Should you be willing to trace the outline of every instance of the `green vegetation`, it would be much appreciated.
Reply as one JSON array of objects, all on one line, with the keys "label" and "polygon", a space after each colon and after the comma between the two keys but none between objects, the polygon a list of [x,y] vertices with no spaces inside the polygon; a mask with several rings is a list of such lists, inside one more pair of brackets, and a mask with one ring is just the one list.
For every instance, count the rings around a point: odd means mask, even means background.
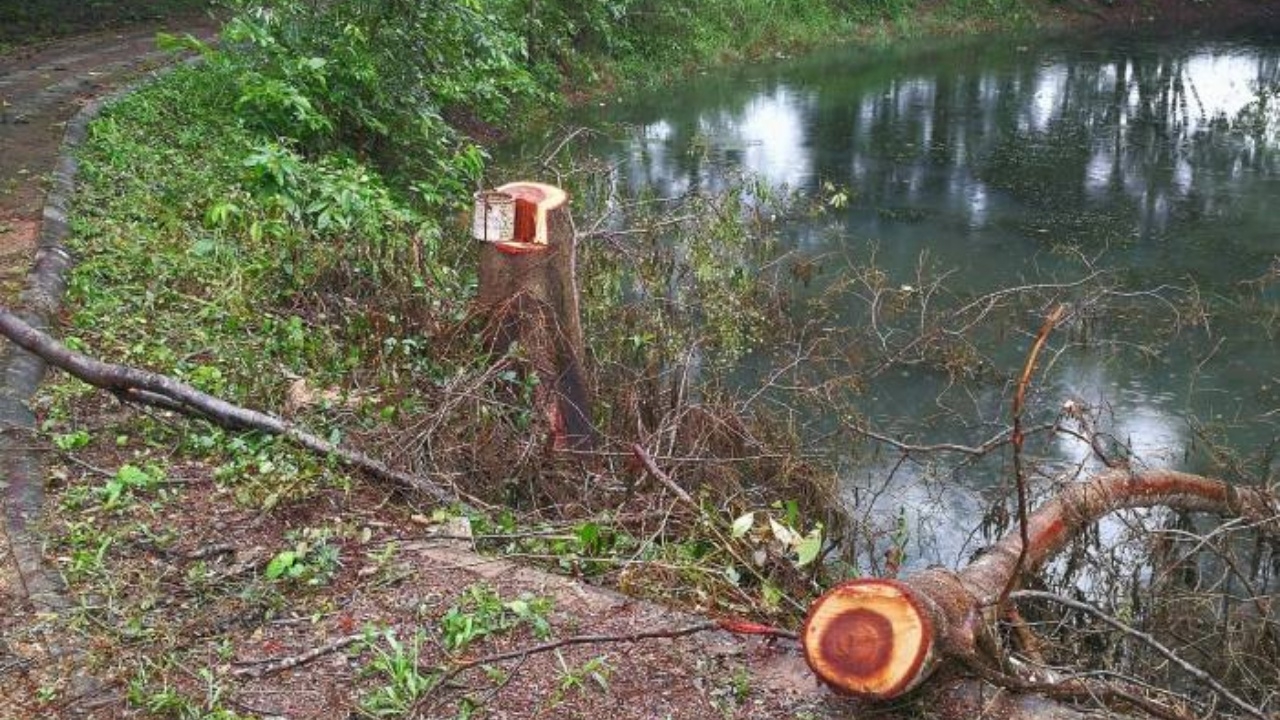
[{"label": "green vegetation", "polygon": [[505,602],[492,589],[480,584],[463,590],[461,601],[450,608],[440,620],[441,640],[446,650],[457,652],[484,637],[509,631],[521,625],[529,625],[535,637],[546,638],[550,631],[546,616],[551,606],[550,600],[527,595]]},{"label": "green vegetation", "polygon": [[[785,197],[747,178],[718,196],[689,197],[681,205],[635,197],[630,254],[603,241],[584,244],[580,261],[596,418],[608,446],[593,469],[542,451],[551,428],[531,410],[536,390],[520,371],[520,351],[494,358],[482,351],[483,320],[469,314],[477,278],[460,211],[484,178],[487,155],[473,137],[494,137],[515,117],[546,113],[576,91],[686,71],[697,65],[852,36],[906,31],[915,6],[905,1],[717,1],[696,6],[654,1],[586,2],[302,3],[236,4],[220,50],[177,39],[205,56],[111,106],[93,126],[83,153],[73,241],[80,263],[71,277],[66,342],[86,353],[167,373],[232,401],[288,416],[313,432],[456,482],[475,503],[466,508],[431,508],[428,525],[468,518],[478,547],[700,609],[793,621],[824,578],[858,571],[827,559],[843,528],[827,497],[831,471],[802,459],[790,421],[741,404],[723,383],[724,372],[767,335],[788,333],[788,309],[769,279],[748,269],[772,257],[775,217],[848,201]],[[79,608],[75,630],[92,637],[93,662],[125,672],[132,706],[165,717],[236,717],[222,699],[228,657],[280,656],[287,649],[237,629],[280,619],[350,634],[342,598],[394,587],[413,573],[398,537],[345,513],[367,499],[338,466],[266,438],[146,413],[120,416],[85,385],[64,380],[43,391],[43,429],[65,459],[54,495],[65,514],[50,523],[57,562],[81,596],[107,600]],[[373,717],[402,715],[438,682],[421,655],[432,648],[451,653],[519,628],[539,638],[550,632],[547,599],[503,597],[474,585],[445,605],[417,607],[433,629],[405,635],[388,630],[366,646],[361,711]],[[627,458],[629,443],[660,439],[668,468],[696,501],[674,507]],[[558,698],[609,688],[610,668],[602,658],[575,665],[560,657]],[[568,172],[564,177],[587,216],[607,198],[600,176]],[[379,522],[405,528],[419,522],[415,497],[377,501]],[[208,637],[221,637],[215,658],[191,649]]]},{"label": "green vegetation", "polygon": [[418,699],[431,690],[437,681],[435,676],[423,674],[420,668],[421,649],[425,639],[423,633],[419,631],[407,642],[399,639],[394,631],[388,630],[380,635],[382,643],[373,645],[373,657],[367,668],[367,672],[374,675],[380,684],[360,701],[360,709],[367,717],[401,717],[408,713]]},{"label": "green vegetation", "polygon": [[[204,64],[183,68],[113,106],[94,126],[82,159],[84,185],[76,221],[75,251],[84,259],[72,277],[68,344],[114,360],[151,367],[238,402],[292,415],[320,434],[358,446],[393,441],[453,449],[420,458],[446,473],[467,466],[476,492],[510,506],[521,524],[572,524],[572,540],[510,549],[543,556],[571,573],[617,574],[615,560],[633,552],[698,565],[698,595],[717,595],[716,582],[738,595],[743,575],[776,606],[780,587],[805,594],[803,577],[771,581],[711,547],[727,542],[749,545],[747,537],[729,537],[729,519],[783,498],[812,516],[791,522],[811,561],[820,515],[822,476],[802,465],[736,458],[757,453],[733,433],[732,400],[715,379],[765,334],[785,327],[785,312],[768,283],[747,268],[771,257],[771,218],[802,205],[749,180],[717,197],[693,197],[681,209],[641,200],[633,223],[666,229],[638,235],[637,254],[623,259],[599,242],[583,248],[585,322],[592,330],[600,424],[606,435],[628,438],[637,426],[688,426],[677,456],[714,455],[724,467],[702,464],[687,469],[689,486],[740,497],[734,508],[691,519],[681,532],[717,526],[716,534],[638,543],[630,532],[596,511],[617,502],[608,493],[568,518],[522,515],[535,506],[564,506],[564,466],[540,454],[503,455],[529,434],[547,432],[529,412],[534,393],[511,362],[484,356],[469,308],[474,280],[469,242],[454,218],[483,171],[484,151],[444,118],[482,124],[549,97],[548,74],[572,52],[585,63],[608,51],[625,60],[645,57],[655,22],[672,23],[672,37],[714,36],[681,10],[638,15],[614,26],[590,14],[545,28],[548,42],[531,56],[524,37],[507,32],[515,5],[485,10],[464,2],[430,13],[396,3],[241,5],[226,30],[226,50],[175,40],[204,54]],[[338,468],[273,441],[197,426],[180,433],[143,417],[115,433],[147,473],[114,478],[102,493],[109,508],[145,492],[165,473],[162,446],[176,442],[177,455],[214,463],[219,486],[239,503],[265,511],[295,506],[322,489],[349,487]],[[263,579],[324,584],[337,563],[337,550],[301,527],[277,546]],[[67,450],[90,442],[73,421],[74,405],[89,389],[71,383],[53,388],[47,428]],[[695,362],[709,371],[698,413],[687,417],[681,408],[690,389],[672,381],[672,371]],[[586,203],[599,196],[590,175],[569,178]],[[769,431],[753,442],[776,443],[782,459],[794,438]],[[750,476],[771,477],[771,487],[740,495]],[[661,300],[643,308],[623,301],[630,292]],[[421,428],[432,417],[431,432],[398,437],[397,427]],[[86,563],[107,550],[99,543],[81,551]],[[797,552],[798,542],[781,542],[780,555]]]}]

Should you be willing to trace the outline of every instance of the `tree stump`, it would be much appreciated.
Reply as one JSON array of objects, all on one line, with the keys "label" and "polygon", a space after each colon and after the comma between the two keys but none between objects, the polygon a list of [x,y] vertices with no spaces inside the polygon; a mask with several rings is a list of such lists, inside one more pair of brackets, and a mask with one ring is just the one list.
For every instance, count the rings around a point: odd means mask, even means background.
[{"label": "tree stump", "polygon": [[584,348],[575,273],[576,241],[565,192],[558,187],[534,182],[515,182],[497,189],[516,198],[514,239],[482,243],[480,251],[478,301],[481,310],[490,318],[485,340],[488,351],[503,355],[518,343],[538,380],[534,393],[536,410],[548,419],[554,449],[587,450],[596,443],[583,364]]}]

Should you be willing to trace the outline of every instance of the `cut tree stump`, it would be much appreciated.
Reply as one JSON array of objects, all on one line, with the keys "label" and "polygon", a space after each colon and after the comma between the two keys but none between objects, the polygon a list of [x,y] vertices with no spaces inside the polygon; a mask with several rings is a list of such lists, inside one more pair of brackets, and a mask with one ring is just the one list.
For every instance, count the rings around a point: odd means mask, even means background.
[{"label": "cut tree stump", "polygon": [[584,347],[575,274],[576,241],[566,193],[558,187],[534,182],[515,182],[497,189],[516,198],[515,231],[513,240],[480,243],[478,304],[489,319],[486,341],[487,349],[494,354],[505,354],[518,344],[538,381],[534,394],[536,410],[548,420],[554,449],[589,450],[595,443],[586,378],[583,368]]}]

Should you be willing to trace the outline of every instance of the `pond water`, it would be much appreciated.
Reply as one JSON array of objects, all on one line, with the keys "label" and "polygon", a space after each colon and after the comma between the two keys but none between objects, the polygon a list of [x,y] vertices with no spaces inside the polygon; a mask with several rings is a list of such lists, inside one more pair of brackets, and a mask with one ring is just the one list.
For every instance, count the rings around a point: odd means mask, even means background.
[{"label": "pond water", "polygon": [[[1263,474],[1280,469],[1269,453],[1280,430],[1280,33],[1261,29],[1230,37],[997,38],[878,52],[848,49],[713,73],[600,110],[597,125],[619,124],[629,131],[597,148],[616,165],[620,183],[669,196],[721,187],[739,172],[821,198],[843,191],[848,201],[819,218],[801,217],[781,230],[789,250],[816,258],[874,256],[892,286],[910,289],[923,256],[959,297],[1033,283],[1068,282],[1086,276],[1080,257],[1110,271],[1118,291],[1137,294],[1123,321],[1102,317],[1091,330],[1093,342],[1072,345],[1047,364],[1035,402],[1050,417],[1068,400],[1101,409],[1095,421],[1141,465],[1204,470],[1207,462],[1194,428],[1206,428]],[[901,508],[915,536],[914,560],[953,564],[974,549],[973,530],[994,493],[1009,488],[997,462],[946,471],[949,486],[941,488],[933,462],[899,464],[897,452],[849,456],[846,494],[865,511],[892,516]],[[979,443],[1008,420],[1008,388],[961,388],[944,374],[907,368],[878,377],[856,408],[879,430],[915,442]],[[983,349],[997,366],[1015,374],[1039,321],[1029,313],[1018,334]],[[1089,446],[1065,434],[1035,448],[1042,461],[1090,464]],[[1177,319],[1185,326],[1156,345],[1145,329],[1170,326]],[[846,320],[865,323],[852,299]],[[822,292],[821,278],[799,292]],[[1203,311],[1207,324],[1185,316]],[[752,382],[749,362],[741,381]]]}]

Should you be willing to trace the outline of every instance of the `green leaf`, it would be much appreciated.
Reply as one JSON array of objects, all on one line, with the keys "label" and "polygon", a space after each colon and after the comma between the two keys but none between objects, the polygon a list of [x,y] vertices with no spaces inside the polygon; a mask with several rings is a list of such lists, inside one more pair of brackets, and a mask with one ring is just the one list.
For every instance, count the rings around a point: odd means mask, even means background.
[{"label": "green leaf", "polygon": [[733,538],[740,538],[750,531],[754,523],[754,512],[748,512],[735,519],[732,524],[731,534]]},{"label": "green leaf", "polygon": [[592,522],[588,522],[581,525],[578,529],[577,533],[580,545],[587,553],[592,553],[597,549],[600,538],[600,528],[598,524]]},{"label": "green leaf", "polygon": [[783,598],[783,594],[781,590],[771,583],[765,582],[761,589],[762,595],[762,599],[765,605],[771,608],[778,606]]},{"label": "green leaf", "polygon": [[90,434],[83,430],[78,430],[73,432],[56,436],[53,439],[54,444],[59,450],[68,451],[80,449],[88,445],[91,439]]},{"label": "green leaf", "polygon": [[291,550],[286,550],[276,555],[268,564],[265,571],[266,578],[274,580],[279,578],[295,564],[297,557],[295,552]]},{"label": "green leaf", "polygon": [[127,464],[119,468],[116,474],[116,478],[126,487],[148,487],[154,483],[153,478],[144,471],[135,466]]},{"label": "green leaf", "polygon": [[797,557],[796,567],[805,567],[816,560],[822,548],[822,530],[819,526],[809,533],[796,545]]}]

